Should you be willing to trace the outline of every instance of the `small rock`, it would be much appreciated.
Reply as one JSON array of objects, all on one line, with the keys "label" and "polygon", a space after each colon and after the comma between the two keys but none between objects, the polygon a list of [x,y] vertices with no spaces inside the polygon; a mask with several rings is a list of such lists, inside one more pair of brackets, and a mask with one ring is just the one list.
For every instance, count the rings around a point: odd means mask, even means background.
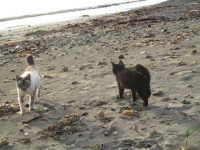
[{"label": "small rock", "polygon": [[87,116],[88,114],[88,112],[85,112],[81,115],[83,116]]},{"label": "small rock", "polygon": [[62,71],[64,72],[68,71],[68,67],[63,67]]},{"label": "small rock", "polygon": [[146,54],[146,51],[143,51],[139,54]]},{"label": "small rock", "polygon": [[15,70],[13,69],[9,72],[15,72]]},{"label": "small rock", "polygon": [[163,94],[163,92],[161,91],[157,91],[155,92],[151,95],[158,96],[162,96]]},{"label": "small rock", "polygon": [[4,63],[0,63],[0,66],[4,66]]},{"label": "small rock", "polygon": [[23,134],[26,135],[26,136],[30,134],[27,132]]},{"label": "small rock", "polygon": [[98,114],[99,117],[104,117],[105,115],[103,111],[99,111]]},{"label": "small rock", "polygon": [[0,58],[4,57],[4,55],[0,55]]},{"label": "small rock", "polygon": [[48,108],[46,107],[42,108],[46,111],[48,111]]},{"label": "small rock", "polygon": [[197,54],[197,50],[193,50],[191,54],[193,55]]},{"label": "small rock", "polygon": [[75,85],[79,84],[79,82],[75,81],[74,81],[70,84]]},{"label": "small rock", "polygon": [[148,55],[144,57],[148,59],[152,58],[152,56]]},{"label": "small rock", "polygon": [[124,55],[121,55],[117,58],[120,59],[124,59]]},{"label": "small rock", "polygon": [[179,50],[181,48],[177,47],[175,48],[171,48],[168,50]]},{"label": "small rock", "polygon": [[85,106],[79,106],[80,111],[81,110],[85,109]]},{"label": "small rock", "polygon": [[113,108],[111,108],[111,111],[115,111],[115,109]]}]

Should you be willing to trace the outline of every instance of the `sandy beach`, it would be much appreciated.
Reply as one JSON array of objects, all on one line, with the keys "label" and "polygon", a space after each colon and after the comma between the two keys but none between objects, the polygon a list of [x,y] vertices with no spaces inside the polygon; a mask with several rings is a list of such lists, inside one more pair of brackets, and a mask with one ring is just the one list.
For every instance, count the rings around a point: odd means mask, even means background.
[{"label": "sandy beach", "polygon": [[[196,0],[171,0],[158,5],[105,16],[93,17],[85,16],[82,20],[69,21],[12,30],[0,31],[0,128],[0,150],[69,150],[93,149],[110,150],[178,150],[184,142],[186,129],[194,127],[200,120],[200,96],[199,92],[200,86],[200,13],[200,2]],[[141,99],[138,95],[136,103],[132,102],[130,90],[125,90],[125,98],[117,100],[118,89],[115,77],[112,72],[111,61],[118,63],[121,59],[128,68],[140,63],[148,68],[151,75],[151,88],[152,94],[149,99],[149,107],[143,107]],[[18,104],[15,76],[23,73],[27,66],[25,55],[32,53],[41,72],[43,85],[41,95],[40,102],[35,104],[35,111],[30,111],[25,106],[25,115],[21,116],[17,113],[19,109]],[[189,138],[188,150],[200,150],[200,130]],[[25,102],[27,107],[28,96]],[[130,113],[124,113],[127,109]]]}]

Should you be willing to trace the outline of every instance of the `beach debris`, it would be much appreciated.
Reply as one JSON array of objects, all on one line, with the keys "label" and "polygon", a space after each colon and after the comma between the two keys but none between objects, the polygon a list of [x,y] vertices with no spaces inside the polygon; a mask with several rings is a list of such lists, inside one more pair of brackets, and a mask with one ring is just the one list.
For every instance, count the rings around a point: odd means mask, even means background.
[{"label": "beach debris", "polygon": [[132,110],[124,110],[123,113],[125,115],[130,116],[134,114],[134,111]]},{"label": "beach debris", "polygon": [[69,114],[71,115],[67,115],[62,119],[57,122],[53,125],[49,126],[46,128],[37,133],[41,135],[40,138],[45,138],[49,137],[53,139],[58,140],[60,136],[68,134],[72,134],[77,132],[84,128],[86,126],[80,121],[85,117],[77,114]]},{"label": "beach debris", "polygon": [[31,142],[31,138],[21,138],[23,139],[19,139],[18,142],[25,143],[30,143]]},{"label": "beach debris", "polygon": [[54,70],[55,68],[55,66],[47,66],[44,68],[48,71]]},{"label": "beach debris", "polygon": [[119,113],[123,113],[126,109],[127,110],[131,111],[131,108],[129,107],[122,107],[121,109],[120,107]]},{"label": "beach debris", "polygon": [[0,105],[0,116],[3,115],[7,114],[11,114],[15,113],[19,111],[19,105],[17,104],[6,103],[2,105]]},{"label": "beach debris", "polygon": [[89,148],[96,149],[100,149],[101,145],[100,143],[96,143],[91,145],[90,144]]},{"label": "beach debris", "polygon": [[3,83],[11,82],[17,80],[14,78],[8,78],[2,82],[5,82]]},{"label": "beach debris", "polygon": [[0,147],[8,145],[10,143],[6,140],[0,140]]},{"label": "beach debris", "polygon": [[81,16],[83,17],[89,17],[89,15],[88,14],[84,14],[84,15]]},{"label": "beach debris", "polygon": [[52,76],[48,74],[44,74],[43,77],[44,78],[50,78],[48,79],[52,78]]},{"label": "beach debris", "polygon": [[45,121],[46,121],[45,117],[41,115],[37,115],[39,116],[33,116],[35,117],[27,121],[23,121],[22,124],[27,124],[35,120],[39,119]]}]

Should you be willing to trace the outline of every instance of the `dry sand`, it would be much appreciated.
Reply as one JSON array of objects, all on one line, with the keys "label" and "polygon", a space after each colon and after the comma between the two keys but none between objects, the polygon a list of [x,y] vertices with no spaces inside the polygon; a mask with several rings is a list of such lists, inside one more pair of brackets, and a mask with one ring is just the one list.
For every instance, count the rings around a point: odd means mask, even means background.
[{"label": "dry sand", "polygon": [[[31,150],[44,149],[53,150],[57,149],[61,150],[68,149],[111,149],[126,150],[130,149],[137,150],[177,150],[182,144],[184,140],[187,127],[192,128],[200,121],[200,97],[199,93],[200,85],[200,45],[199,41],[200,37],[200,3],[191,0],[183,1],[178,0],[174,2],[170,1],[162,4],[133,11],[95,18],[89,18],[85,21],[80,23],[76,22],[68,22],[56,23],[47,25],[0,32],[0,104],[7,103],[6,105],[17,104],[17,95],[15,81],[15,76],[22,74],[27,65],[25,61],[25,55],[29,53],[33,54],[43,77],[43,85],[42,94],[40,102],[35,105],[35,110],[30,112],[26,107],[25,115],[21,116],[15,112],[0,114],[0,139],[10,143],[3,145],[1,141],[0,149],[11,150]],[[132,66],[139,63],[145,65],[149,70],[152,78],[151,83],[151,89],[153,94],[149,100],[149,106],[146,108],[142,106],[142,100],[138,97],[136,104],[133,104],[131,98],[129,89],[125,91],[125,98],[121,100],[116,98],[118,93],[117,85],[111,67],[110,61],[119,62],[119,55],[127,66]],[[68,126],[60,126],[59,130],[55,125],[51,133],[49,128],[67,115],[71,114],[81,115],[72,119]],[[189,139],[189,150],[200,150],[200,131],[195,134]],[[126,115],[120,112],[127,109],[132,110],[134,114]],[[105,130],[111,127],[111,132],[105,137]],[[99,111],[105,112],[103,117],[98,116]],[[43,134],[37,132],[49,127]],[[31,120],[24,124],[22,123]]]}]

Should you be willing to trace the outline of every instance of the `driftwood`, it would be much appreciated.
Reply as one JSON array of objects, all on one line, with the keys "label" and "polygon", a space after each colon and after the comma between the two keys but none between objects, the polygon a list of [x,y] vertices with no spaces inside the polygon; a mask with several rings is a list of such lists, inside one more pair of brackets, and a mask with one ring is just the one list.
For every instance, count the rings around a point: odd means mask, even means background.
[{"label": "driftwood", "polygon": [[35,117],[27,121],[23,121],[22,124],[27,124],[42,117],[41,115],[37,116],[33,116]]},{"label": "driftwood", "polygon": [[104,134],[106,136],[107,136],[111,133],[113,129],[113,125],[114,121],[110,123],[109,123],[105,129]]}]

